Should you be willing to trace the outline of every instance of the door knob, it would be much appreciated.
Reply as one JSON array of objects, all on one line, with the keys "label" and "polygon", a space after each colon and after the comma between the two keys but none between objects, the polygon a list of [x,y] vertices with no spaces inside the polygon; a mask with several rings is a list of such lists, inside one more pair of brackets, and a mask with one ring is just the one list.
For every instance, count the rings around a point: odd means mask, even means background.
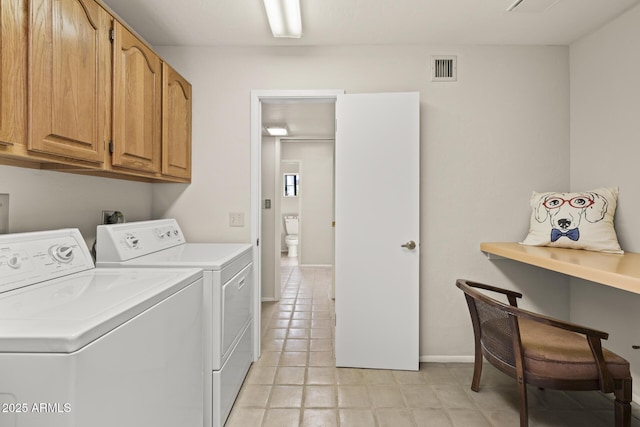
[{"label": "door knob", "polygon": [[414,250],[416,247],[416,243],[412,240],[406,243],[400,246],[406,248],[410,250]]}]

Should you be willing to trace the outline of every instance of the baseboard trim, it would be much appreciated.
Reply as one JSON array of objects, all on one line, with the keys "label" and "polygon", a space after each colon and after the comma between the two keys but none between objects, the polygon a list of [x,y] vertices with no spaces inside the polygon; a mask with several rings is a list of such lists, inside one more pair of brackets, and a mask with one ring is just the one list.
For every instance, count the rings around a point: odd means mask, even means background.
[{"label": "baseboard trim", "polygon": [[431,355],[427,356],[420,356],[419,359],[420,362],[443,363],[474,363],[474,356],[465,356],[457,355],[453,356],[447,355]]},{"label": "baseboard trim", "polygon": [[269,298],[263,298],[262,297],[261,302],[277,302],[278,300],[274,299],[276,298],[271,297]]}]

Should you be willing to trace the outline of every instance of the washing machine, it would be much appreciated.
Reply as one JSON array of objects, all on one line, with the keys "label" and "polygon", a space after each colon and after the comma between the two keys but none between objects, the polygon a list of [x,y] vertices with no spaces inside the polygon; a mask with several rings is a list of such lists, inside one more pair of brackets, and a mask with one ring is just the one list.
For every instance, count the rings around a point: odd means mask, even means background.
[{"label": "washing machine", "polygon": [[176,219],[156,220],[97,226],[96,263],[98,267],[143,267],[162,268],[195,267],[203,269],[204,351],[205,376],[204,381],[204,425],[214,427],[223,426],[229,414],[253,359],[253,318],[252,249],[251,244],[221,243],[188,243]]},{"label": "washing machine", "polygon": [[198,269],[96,269],[84,239],[76,228],[50,231],[0,235],[0,427],[150,427],[201,426],[203,421],[203,389],[202,310],[200,301],[202,290],[202,271]]}]

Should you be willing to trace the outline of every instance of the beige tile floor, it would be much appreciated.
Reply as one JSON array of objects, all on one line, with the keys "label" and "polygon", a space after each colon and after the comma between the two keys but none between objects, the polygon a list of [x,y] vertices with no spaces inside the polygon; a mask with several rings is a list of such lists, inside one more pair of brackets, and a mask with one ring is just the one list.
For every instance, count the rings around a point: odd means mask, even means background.
[{"label": "beige tile floor", "polygon": [[[336,368],[333,347],[333,330],[334,303],[327,295],[332,271],[327,268],[299,267],[284,257],[282,268],[282,299],[276,303],[264,303],[262,314],[262,354],[260,360],[252,366],[227,422],[228,427],[350,426],[383,427],[423,426],[462,427],[518,427],[517,396],[514,381],[486,363],[479,393],[469,390],[472,374],[472,364],[451,364],[421,363],[419,372]],[[613,426],[613,404],[609,397],[596,392],[562,392],[529,388],[530,427],[587,427]],[[633,427],[640,427],[640,410],[634,405]]]}]

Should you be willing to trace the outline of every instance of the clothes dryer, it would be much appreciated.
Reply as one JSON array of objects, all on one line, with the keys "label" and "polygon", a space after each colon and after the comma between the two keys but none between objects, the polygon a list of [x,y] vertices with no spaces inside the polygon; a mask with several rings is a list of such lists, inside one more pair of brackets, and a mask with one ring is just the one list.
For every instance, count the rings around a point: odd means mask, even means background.
[{"label": "clothes dryer", "polygon": [[204,351],[205,377],[204,382],[205,426],[218,427],[223,426],[229,414],[253,359],[253,313],[252,248],[250,244],[225,243],[188,243],[176,219],[157,220],[98,226],[96,247],[97,265],[101,267],[145,267],[162,268],[195,267],[203,269]]},{"label": "clothes dryer", "polygon": [[77,228],[0,236],[0,427],[151,427],[200,426],[203,420],[202,381],[203,360],[201,342],[202,309],[200,299],[202,291],[202,272],[198,269],[96,269],[86,244]]}]

